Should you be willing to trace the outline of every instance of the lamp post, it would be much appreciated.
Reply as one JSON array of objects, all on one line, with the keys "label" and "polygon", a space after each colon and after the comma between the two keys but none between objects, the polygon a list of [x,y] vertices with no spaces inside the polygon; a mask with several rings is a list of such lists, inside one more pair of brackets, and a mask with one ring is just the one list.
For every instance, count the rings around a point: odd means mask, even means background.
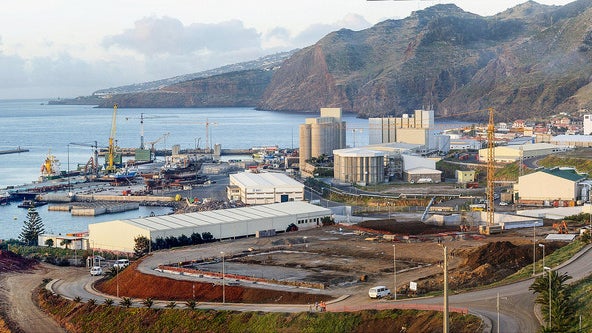
[{"label": "lamp post", "polygon": [[542,247],[543,253],[542,262],[542,266],[545,267],[545,246],[544,244],[540,244],[537,246]]},{"label": "lamp post", "polygon": [[535,276],[536,274],[536,220],[533,224],[533,271],[532,275]]},{"label": "lamp post", "polygon": [[545,266],[544,265],[543,270],[548,272],[549,290],[548,289],[549,308],[549,313],[548,324],[549,330],[551,327],[552,319],[552,301],[551,274],[551,268]]},{"label": "lamp post", "polygon": [[444,262],[443,261],[444,280],[444,305],[443,326],[443,333],[447,333],[449,332],[448,323],[448,289],[447,262],[447,248],[445,245],[443,248]]},{"label": "lamp post", "polygon": [[223,262],[222,269],[222,291],[223,291],[222,295],[223,305],[225,302],[225,262],[224,251],[220,252],[222,257],[222,264]]},{"label": "lamp post", "polygon": [[396,247],[394,243],[393,245],[393,257],[394,275],[394,299],[396,302],[397,298],[397,278],[396,259]]}]

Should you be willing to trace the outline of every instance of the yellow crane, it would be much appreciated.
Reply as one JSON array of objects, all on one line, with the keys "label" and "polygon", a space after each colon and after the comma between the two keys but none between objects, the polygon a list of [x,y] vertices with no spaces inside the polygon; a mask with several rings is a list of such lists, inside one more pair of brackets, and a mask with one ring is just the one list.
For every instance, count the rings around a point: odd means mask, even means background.
[{"label": "yellow crane", "polygon": [[494,116],[495,110],[492,108],[472,111],[447,115],[448,116],[440,116],[435,118],[455,117],[478,113],[488,112],[487,137],[487,180],[486,189],[487,205],[486,209],[487,215],[487,225],[490,226],[494,225],[494,198],[495,170],[495,129]]},{"label": "yellow crane", "polygon": [[115,162],[115,146],[114,142],[116,134],[116,118],[118,105],[114,103],[114,106],[112,118],[112,122],[111,131],[109,139],[107,162],[106,171],[109,173],[116,171]]}]

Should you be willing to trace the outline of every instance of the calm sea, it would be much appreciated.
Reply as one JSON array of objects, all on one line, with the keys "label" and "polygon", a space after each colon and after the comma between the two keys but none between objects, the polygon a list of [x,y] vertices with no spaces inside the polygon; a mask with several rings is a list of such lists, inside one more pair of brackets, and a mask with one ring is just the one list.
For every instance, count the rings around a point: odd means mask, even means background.
[{"label": "calm sea", "polygon": [[[29,149],[27,153],[0,155],[0,190],[9,186],[26,184],[38,179],[41,165],[49,151],[61,161],[61,170],[73,169],[79,164],[85,164],[92,155],[92,148],[83,144],[106,146],[111,132],[113,109],[101,109],[90,106],[63,106],[45,105],[46,100],[0,100],[0,151],[19,147]],[[144,144],[149,148],[151,142],[161,138],[154,146],[158,149],[169,149],[174,145],[180,145],[182,149],[206,146],[208,140],[211,146],[217,142],[224,148],[246,148],[277,145],[281,148],[298,148],[298,127],[307,117],[317,117],[319,113],[313,114],[257,111],[252,108],[197,108],[127,109],[117,109],[115,142],[121,147],[139,147],[142,127],[140,121],[143,115]],[[71,217],[69,213],[47,212],[47,205],[38,209],[48,232],[61,233],[87,230],[88,223],[150,215],[154,208],[142,208],[138,211],[92,217]],[[0,239],[16,238],[22,228],[22,222],[26,217],[26,210],[19,208],[14,204],[0,207]],[[349,128],[347,142],[349,146],[362,146],[368,143],[368,120],[356,118],[352,113],[343,116]],[[209,136],[206,135],[206,123],[209,123]],[[167,209],[158,210],[154,213],[167,213]]]}]

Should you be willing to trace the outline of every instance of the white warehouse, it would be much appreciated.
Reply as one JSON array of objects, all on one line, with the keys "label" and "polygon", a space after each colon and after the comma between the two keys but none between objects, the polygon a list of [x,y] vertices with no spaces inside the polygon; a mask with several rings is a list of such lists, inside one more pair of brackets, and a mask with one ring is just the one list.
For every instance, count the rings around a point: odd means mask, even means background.
[{"label": "white warehouse", "polygon": [[239,200],[246,204],[250,205],[267,204],[290,201],[300,201],[304,200],[304,185],[284,174],[280,173],[261,173],[241,172],[243,173],[231,174],[229,177],[230,184],[227,189],[227,195],[229,200]]},{"label": "white warehouse", "polygon": [[284,232],[292,223],[300,229],[308,229],[317,227],[322,225],[322,218],[331,216],[332,210],[300,201],[273,204],[191,213],[122,220],[117,220],[106,222],[89,224],[89,243],[91,248],[132,253],[135,245],[134,239],[139,236],[145,236],[154,242],[157,238],[178,237],[182,235],[191,236],[191,234],[209,232],[216,239],[226,239],[240,237],[255,236],[261,231],[273,230],[277,232]]}]

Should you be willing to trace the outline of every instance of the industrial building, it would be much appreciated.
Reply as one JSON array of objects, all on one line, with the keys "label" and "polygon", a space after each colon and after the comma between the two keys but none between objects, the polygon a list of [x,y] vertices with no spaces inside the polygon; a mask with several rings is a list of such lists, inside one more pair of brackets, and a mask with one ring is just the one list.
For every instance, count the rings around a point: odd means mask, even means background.
[{"label": "industrial building", "polygon": [[184,214],[179,214],[95,223],[89,225],[89,243],[92,248],[112,251],[133,252],[135,244],[134,239],[140,236],[145,236],[154,242],[157,238],[178,237],[185,234],[188,238],[194,233],[209,233],[217,240],[233,238],[257,236],[261,232],[285,232],[290,225],[294,224],[300,229],[310,229],[322,225],[322,218],[330,217],[332,210],[300,201],[273,204]]},{"label": "industrial building", "polygon": [[413,115],[404,114],[400,117],[374,118],[369,118],[369,145],[397,142],[423,145],[423,152],[448,152],[450,149],[450,137],[447,135],[443,135],[435,129],[434,116],[434,111],[416,110]]},{"label": "industrial building", "polygon": [[475,182],[476,176],[476,171],[474,170],[468,170],[462,171],[464,170],[456,170],[455,173],[456,182],[460,184],[464,184],[472,182]]},{"label": "industrial building", "polygon": [[514,198],[518,198],[518,203],[525,205],[546,206],[573,206],[580,201],[588,201],[589,195],[590,185],[585,182],[587,175],[578,173],[574,168],[553,168],[551,169],[545,169],[526,175],[519,177],[518,183],[514,185]]},{"label": "industrial building", "polygon": [[404,180],[410,183],[441,183],[442,171],[438,170],[418,167],[418,168],[409,169],[404,172]]},{"label": "industrial building", "polygon": [[364,185],[371,185],[403,178],[403,173],[408,170],[416,168],[423,168],[435,170],[435,161],[424,157],[413,155],[417,153],[421,145],[406,144],[400,143],[386,143],[357,148],[351,148],[336,150],[333,152],[334,158],[334,177],[336,181]]},{"label": "industrial building", "polygon": [[[539,156],[544,156],[564,151],[566,149],[553,144],[543,143],[535,143],[533,144],[516,145],[506,146],[499,146],[494,148],[494,154],[495,162],[502,163],[511,163],[520,160],[520,158],[526,159]],[[488,159],[488,148],[479,149],[479,160],[482,162],[487,163]]]},{"label": "industrial building", "polygon": [[550,138],[550,143],[558,146],[569,147],[592,147],[592,135],[558,135]]},{"label": "industrial building", "polygon": [[299,162],[301,170],[306,162],[313,157],[318,157],[322,155],[332,156],[333,150],[345,148],[346,142],[346,122],[341,120],[342,113],[341,108],[321,108],[320,113],[320,117],[314,118],[306,118],[305,123],[300,125],[299,130]]},{"label": "industrial building", "polygon": [[239,200],[244,203],[250,205],[254,205],[267,204],[290,201],[300,201],[304,200],[304,185],[284,174],[267,172],[263,173],[243,172],[242,173],[232,174],[229,177],[229,185],[227,188],[227,196],[229,200]]},{"label": "industrial building", "polygon": [[385,169],[385,157],[386,153],[382,151],[378,151],[362,148],[351,148],[347,149],[334,150],[334,178],[341,182],[358,184],[363,185],[376,184],[384,182],[385,176],[384,167]]}]

